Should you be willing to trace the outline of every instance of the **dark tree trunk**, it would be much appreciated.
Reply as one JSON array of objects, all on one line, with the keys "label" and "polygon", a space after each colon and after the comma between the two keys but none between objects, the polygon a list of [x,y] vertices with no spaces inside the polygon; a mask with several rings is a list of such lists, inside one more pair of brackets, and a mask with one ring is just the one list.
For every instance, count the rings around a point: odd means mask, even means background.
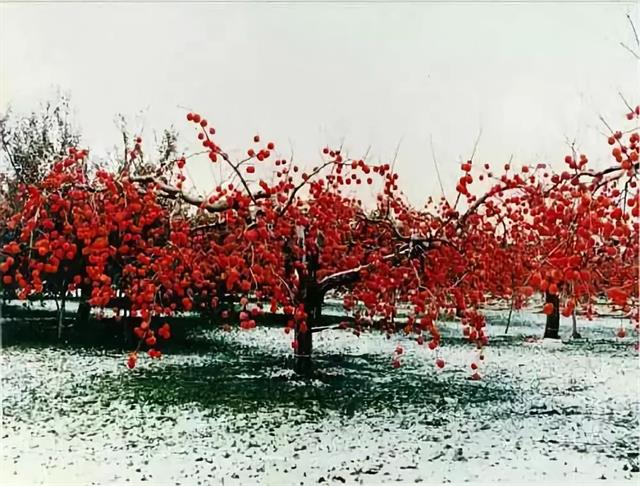
[{"label": "dark tree trunk", "polygon": [[295,335],[295,339],[297,343],[297,347],[295,351],[295,364],[294,369],[297,374],[308,376],[313,373],[313,368],[311,359],[312,349],[312,339],[313,327],[318,324],[321,315],[324,298],[324,292],[318,284],[316,277],[316,271],[318,264],[318,259],[317,255],[312,255],[309,260],[308,265],[308,274],[304,277],[304,282],[300,289],[299,300],[304,303],[305,311],[307,314],[306,325],[306,329],[300,329],[302,322],[296,322]]},{"label": "dark tree trunk", "polygon": [[62,338],[64,322],[65,315],[66,301],[66,291],[62,292],[61,300],[58,311],[58,316],[57,337],[59,341]]},{"label": "dark tree trunk", "polygon": [[546,303],[550,303],[554,305],[553,312],[547,316],[546,325],[544,334],[544,338],[559,339],[560,318],[559,299],[558,294],[551,294],[547,292],[546,295]]},{"label": "dark tree trunk", "polygon": [[134,344],[134,339],[133,328],[137,325],[137,321],[139,318],[132,316],[130,309],[125,309],[123,312],[122,326],[123,334],[123,342],[125,347],[130,347]]},{"label": "dark tree trunk", "polygon": [[577,318],[575,308],[572,313],[572,339],[581,339],[581,335],[578,331],[577,324]]},{"label": "dark tree trunk", "polygon": [[295,369],[296,373],[303,375],[309,375],[313,371],[311,359],[312,351],[312,340],[313,328],[319,321],[321,317],[322,308],[324,297],[318,288],[317,284],[313,283],[307,287],[304,301],[305,311],[308,315],[306,322],[306,330],[302,331],[300,327],[301,322],[296,324],[295,334],[295,338],[297,342],[297,347],[295,355],[296,360]]},{"label": "dark tree trunk", "polygon": [[91,295],[90,289],[86,287],[82,287],[81,292],[81,300],[79,304],[78,311],[76,317],[76,326],[81,326],[87,324],[89,319],[91,310],[91,306],[88,301]]},{"label": "dark tree trunk", "polygon": [[0,303],[0,320],[3,316],[5,311],[7,296],[7,290],[5,289],[3,289],[2,294],[2,299]]},{"label": "dark tree trunk", "polygon": [[505,336],[507,334],[509,329],[512,317],[513,310],[514,306],[514,299],[512,298],[506,326],[504,332]]}]

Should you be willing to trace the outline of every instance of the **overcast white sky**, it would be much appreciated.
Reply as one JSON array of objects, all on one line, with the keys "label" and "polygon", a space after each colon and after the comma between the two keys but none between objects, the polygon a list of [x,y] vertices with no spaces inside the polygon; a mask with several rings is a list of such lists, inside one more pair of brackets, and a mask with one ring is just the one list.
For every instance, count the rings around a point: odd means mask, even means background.
[{"label": "overcast white sky", "polygon": [[353,4],[317,3],[175,3],[52,3],[0,5],[0,108],[30,109],[60,88],[71,94],[87,146],[100,153],[119,142],[113,116],[119,112],[132,116],[144,109],[144,133],[173,124],[190,137],[191,129],[184,120],[185,107],[205,113],[221,134],[218,140],[228,151],[245,150],[254,132],[276,142],[286,155],[293,144],[297,160],[315,163],[322,146],[343,142],[350,155],[361,156],[370,144],[372,160],[389,160],[401,140],[398,168],[405,191],[415,203],[440,192],[434,173],[429,140],[431,136],[445,182],[453,193],[459,159],[469,157],[479,130],[483,129],[476,160],[502,163],[512,155],[518,163],[560,162],[568,149],[564,137],[575,138],[580,149],[597,159],[605,153],[597,114],[603,114],[612,124],[622,126],[625,110],[618,96],[619,90],[633,103],[639,102],[640,72],[638,63],[619,43],[633,44],[633,35],[625,15],[630,13],[638,24],[639,3],[357,3]]}]

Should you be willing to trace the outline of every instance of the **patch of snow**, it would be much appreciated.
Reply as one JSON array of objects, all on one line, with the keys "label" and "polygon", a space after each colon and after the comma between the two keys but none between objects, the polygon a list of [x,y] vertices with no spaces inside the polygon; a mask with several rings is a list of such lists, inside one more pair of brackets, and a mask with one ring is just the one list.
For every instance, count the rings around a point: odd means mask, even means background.
[{"label": "patch of snow", "polygon": [[[337,355],[348,356],[350,366],[364,366],[373,360],[390,363],[370,376],[372,387],[398,378],[433,377],[468,394],[489,392],[496,387],[518,391],[515,397],[492,404],[445,394],[438,412],[422,410],[408,403],[384,410],[355,409],[352,415],[328,409],[317,418],[305,417],[303,409],[280,406],[249,412],[209,409],[193,403],[160,407],[141,397],[134,402],[122,396],[91,391],[90,383],[107,375],[116,380],[137,379],[124,366],[125,357],[118,353],[75,349],[7,347],[0,354],[2,393],[2,440],[0,484],[21,485],[221,484],[230,485],[442,483],[465,484],[638,484],[638,413],[640,389],[637,354],[632,348],[633,338],[617,339],[614,334],[619,322],[606,319],[580,323],[581,334],[602,346],[593,350],[582,345],[540,342],[523,347],[525,336],[541,336],[543,323],[534,314],[512,324],[509,341],[498,340],[504,326],[490,322],[490,334],[497,343],[484,349],[485,361],[478,362],[478,352],[468,345],[451,344],[433,351],[402,335],[389,339],[378,333],[363,333],[359,338],[345,331],[325,331],[313,337],[319,361]],[[292,337],[280,329],[258,328],[250,331],[210,332],[249,353],[259,350],[275,356],[290,356]],[[141,369],[211,365],[229,358],[191,354],[168,354],[160,362],[140,361]],[[267,368],[262,373],[273,380],[288,379],[296,387],[310,386],[287,369]],[[398,344],[404,346],[401,369],[391,369],[391,355]],[[444,336],[460,337],[459,323],[442,324]],[[471,362],[480,363],[481,382],[469,381]],[[326,376],[345,376],[352,371],[339,365],[327,369]],[[263,375],[241,372],[237,378],[249,380]],[[434,366],[436,356],[447,362],[442,371]],[[319,389],[327,386],[318,379],[311,386]]]}]

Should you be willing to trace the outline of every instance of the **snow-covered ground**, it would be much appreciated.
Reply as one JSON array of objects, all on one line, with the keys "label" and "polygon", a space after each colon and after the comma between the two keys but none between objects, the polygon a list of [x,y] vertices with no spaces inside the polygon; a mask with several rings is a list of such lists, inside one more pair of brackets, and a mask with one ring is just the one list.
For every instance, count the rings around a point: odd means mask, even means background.
[{"label": "snow-covered ground", "polygon": [[[506,338],[502,336],[504,316],[497,312],[491,317],[490,334],[493,338],[480,368],[482,381],[469,381],[471,361],[477,360],[477,352],[457,338],[461,332],[454,323],[444,329],[444,347],[434,352],[405,338],[366,333],[357,337],[343,331],[326,331],[317,336],[314,350],[323,373],[309,383],[295,378],[289,370],[290,338],[279,329],[259,328],[251,331],[226,333],[211,330],[198,337],[199,344],[211,342],[211,351],[201,346],[168,354],[158,363],[143,359],[132,373],[125,368],[123,354],[89,348],[9,346],[2,349],[2,444],[0,484],[130,484],[193,485],[447,483],[638,484],[639,396],[638,357],[632,337],[617,339],[618,319],[579,323],[584,341],[551,343],[524,338],[541,335],[542,316],[517,313]],[[400,344],[405,350],[399,370],[391,367],[391,353]],[[433,366],[436,355],[448,363],[442,371]]]}]

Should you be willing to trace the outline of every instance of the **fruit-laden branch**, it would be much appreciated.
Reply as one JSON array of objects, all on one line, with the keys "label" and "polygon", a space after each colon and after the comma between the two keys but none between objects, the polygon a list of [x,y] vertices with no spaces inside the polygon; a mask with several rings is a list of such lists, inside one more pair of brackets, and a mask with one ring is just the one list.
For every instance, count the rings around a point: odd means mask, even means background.
[{"label": "fruit-laden branch", "polygon": [[487,201],[492,196],[505,190],[517,188],[519,186],[512,186],[504,185],[502,186],[498,186],[491,190],[486,193],[475,201],[460,218],[457,225],[457,229],[460,230],[463,228],[468,218],[477,211],[479,207]]},{"label": "fruit-laden branch", "polygon": [[303,179],[303,181],[293,188],[285,205],[280,210],[278,214],[282,216],[293,203],[295,197],[299,190],[310,182],[313,177],[319,173],[325,168],[332,165],[337,166],[344,166],[345,164],[333,160],[328,162],[327,162],[318,167],[314,168],[310,175]]},{"label": "fruit-laden branch", "polygon": [[[208,202],[206,198],[202,198],[191,195],[184,192],[180,189],[164,182],[156,177],[149,175],[143,176],[133,176],[129,178],[129,181],[144,184],[153,184],[160,192],[161,196],[173,199],[180,199],[185,202],[203,209],[209,212],[214,213],[236,208],[238,203],[235,199],[230,206],[227,199],[212,203]],[[270,196],[262,191],[253,194],[252,200],[256,201],[259,199],[265,199]]]},{"label": "fruit-laden branch", "polygon": [[423,237],[412,235],[403,235],[398,228],[388,216],[384,218],[371,218],[365,215],[357,215],[357,217],[367,223],[376,224],[381,224],[387,226],[394,234],[398,240],[417,246],[424,247],[425,242],[428,246],[429,249],[435,243],[448,246],[461,253],[460,249],[453,243],[447,240],[433,236]]},{"label": "fruit-laden branch", "polygon": [[[337,272],[322,279],[319,283],[324,292],[338,287],[354,283],[359,279],[361,271],[369,268],[375,263],[369,263],[343,271]],[[371,222],[382,223],[389,226],[400,241],[411,242],[418,245],[426,251],[428,251],[433,248],[433,243],[439,243],[448,245],[455,249],[455,245],[449,241],[438,238],[414,238],[410,236],[402,235],[395,226],[387,219],[372,220],[364,217],[364,221]],[[516,189],[522,186],[517,185],[505,185],[497,186],[476,200],[461,217],[456,225],[459,230],[463,228],[468,218],[478,210],[480,206],[486,202],[489,198],[505,190]],[[624,170],[619,166],[613,166],[598,172],[583,172],[575,175],[578,177],[586,176],[596,178],[601,178],[608,174],[620,171],[620,176]],[[411,251],[412,247],[409,247],[399,252],[387,255],[383,257],[383,261],[389,260],[403,255]],[[639,164],[637,163],[633,165],[634,171],[638,169]],[[423,245],[426,242],[427,246]]]},{"label": "fruit-laden branch", "polygon": [[[461,217],[458,223],[458,229],[461,229],[464,225],[469,217],[478,210],[480,206],[486,202],[491,197],[504,191],[520,188],[522,186],[517,184],[509,185],[506,184],[501,186],[497,186],[476,200],[474,202]],[[603,185],[619,178],[624,174],[625,169],[619,165],[617,166],[612,166],[606,169],[596,172],[586,171],[571,175],[571,179],[575,178],[588,177],[600,180],[606,175],[616,172],[620,172],[610,179],[605,179],[595,188],[598,189]],[[632,170],[637,174],[640,163],[637,162],[632,165]]]},{"label": "fruit-laden branch", "polygon": [[[251,199],[254,204],[257,204],[258,194],[253,194],[247,182],[241,173],[239,169],[240,165],[245,161],[240,161],[237,165],[233,163],[227,153],[223,151],[217,146],[215,152],[221,156],[233,170],[239,179],[241,183],[244,187],[248,195]],[[209,140],[208,136],[205,131],[208,140]]]},{"label": "fruit-laden branch", "polygon": [[[599,178],[605,175],[618,171],[622,171],[627,170],[622,167],[618,165],[619,166],[612,166],[608,168],[601,171],[595,172],[590,171],[582,172],[575,175],[578,177],[584,177],[586,176],[594,178]],[[633,169],[637,174],[640,163],[638,162],[631,165]]]},{"label": "fruit-laden branch", "polygon": [[387,261],[404,255],[411,252],[412,248],[409,246],[400,251],[383,256],[379,261],[361,265],[353,268],[337,272],[322,278],[318,283],[323,293],[341,286],[351,284],[356,282],[359,280],[361,271],[366,270],[370,268],[381,261]]},{"label": "fruit-laden branch", "polygon": [[[429,237],[404,236],[393,223],[388,218],[374,219],[359,215],[365,222],[383,224],[391,228],[397,241],[402,243],[403,248],[396,252],[388,254],[382,257],[381,261],[386,261],[405,256],[411,256],[416,249],[424,253],[428,252],[443,245],[448,246],[461,254],[461,251],[454,243],[447,240],[433,236]],[[360,271],[368,269],[380,261],[379,261],[361,265],[353,268],[334,273],[325,277],[318,282],[323,292],[326,292],[332,289],[357,282],[360,277]]]}]

